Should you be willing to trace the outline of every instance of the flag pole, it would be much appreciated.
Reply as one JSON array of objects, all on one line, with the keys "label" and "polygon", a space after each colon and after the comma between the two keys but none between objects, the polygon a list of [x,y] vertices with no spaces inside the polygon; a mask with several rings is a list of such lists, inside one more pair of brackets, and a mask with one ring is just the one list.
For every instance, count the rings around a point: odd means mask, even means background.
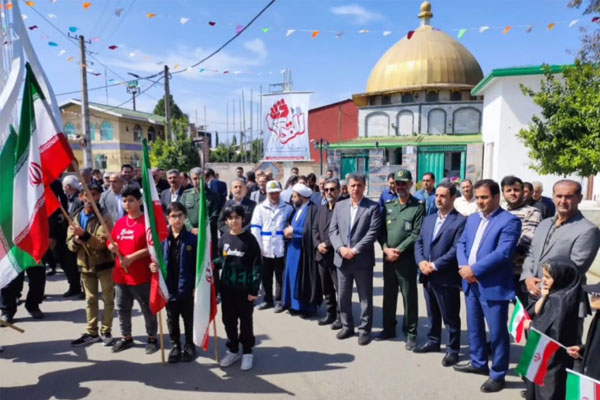
[{"label": "flag pole", "polygon": [[162,366],[166,365],[165,358],[164,337],[163,331],[162,314],[160,310],[158,312],[159,328],[160,340],[161,354]]},{"label": "flag pole", "polygon": [[218,344],[217,329],[216,322],[216,318],[214,318],[213,321],[213,327],[214,339],[215,345],[214,343],[215,353],[215,359],[218,364],[219,362]]},{"label": "flag pole", "polygon": [[21,328],[17,327],[17,326],[10,323],[1,319],[0,320],[0,325],[8,327],[21,333],[22,333],[26,332]]},{"label": "flag pole", "polygon": [[[111,245],[115,246],[116,244],[110,233],[111,231],[105,221],[96,203],[93,199],[87,184],[81,174],[79,170],[79,166],[77,160],[73,158],[72,164],[75,174],[80,181],[85,192],[89,198],[92,205],[95,213],[99,221],[103,227],[108,233],[108,239]],[[117,255],[121,261],[123,257],[117,246]],[[128,268],[122,264],[121,266],[127,274],[129,273]]]},{"label": "flag pole", "polygon": [[[60,201],[60,199],[58,199],[59,205],[61,210],[63,214],[67,220],[69,224],[69,225],[73,225],[73,220],[72,220]],[[91,254],[89,252],[88,248],[82,244],[81,246],[89,258],[91,258]]]}]

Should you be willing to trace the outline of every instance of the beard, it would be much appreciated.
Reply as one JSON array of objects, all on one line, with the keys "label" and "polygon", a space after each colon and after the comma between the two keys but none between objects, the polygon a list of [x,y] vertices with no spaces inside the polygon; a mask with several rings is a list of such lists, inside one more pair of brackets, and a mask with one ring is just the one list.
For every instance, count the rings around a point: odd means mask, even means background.
[{"label": "beard", "polygon": [[297,200],[293,202],[295,208],[300,208],[302,206],[303,202],[301,200]]}]

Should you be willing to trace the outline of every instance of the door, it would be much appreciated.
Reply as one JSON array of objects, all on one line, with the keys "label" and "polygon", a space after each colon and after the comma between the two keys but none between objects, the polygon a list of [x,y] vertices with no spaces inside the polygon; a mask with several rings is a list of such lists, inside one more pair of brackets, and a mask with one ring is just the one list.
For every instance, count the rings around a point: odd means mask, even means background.
[{"label": "door", "polygon": [[440,182],[444,176],[445,158],[445,152],[420,152],[418,155],[418,171],[416,179],[413,179],[417,182],[421,181],[424,174],[428,172],[432,172],[436,176],[436,181]]},{"label": "door", "polygon": [[355,157],[342,157],[341,162],[341,176],[340,174],[341,179],[345,179],[346,174],[351,173],[355,173],[357,170],[357,158]]}]

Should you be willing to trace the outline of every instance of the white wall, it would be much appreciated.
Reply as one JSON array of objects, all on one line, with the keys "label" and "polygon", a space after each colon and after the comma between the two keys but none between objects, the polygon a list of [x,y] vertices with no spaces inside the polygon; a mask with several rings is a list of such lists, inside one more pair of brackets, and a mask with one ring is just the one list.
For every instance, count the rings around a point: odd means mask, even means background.
[{"label": "white wall", "polygon": [[[529,157],[527,148],[516,136],[520,130],[528,128],[531,118],[535,115],[540,115],[540,108],[533,103],[532,99],[524,95],[521,90],[519,83],[535,90],[539,89],[543,75],[522,76],[495,78],[484,91],[484,106],[482,128],[482,137],[485,144],[493,143],[492,163],[484,162],[483,178],[491,178],[499,182],[505,175],[516,175],[524,181],[541,181],[544,186],[544,194],[550,197],[552,185],[563,176],[554,175],[541,175],[529,167],[533,164]],[[585,193],[587,185],[587,179],[583,179],[577,176],[569,176],[568,178],[581,182]],[[595,192],[600,192],[600,183],[597,183]],[[491,154],[484,154],[484,160],[488,160]],[[491,164],[491,171],[487,166]],[[596,181],[600,182],[597,177]]]}]

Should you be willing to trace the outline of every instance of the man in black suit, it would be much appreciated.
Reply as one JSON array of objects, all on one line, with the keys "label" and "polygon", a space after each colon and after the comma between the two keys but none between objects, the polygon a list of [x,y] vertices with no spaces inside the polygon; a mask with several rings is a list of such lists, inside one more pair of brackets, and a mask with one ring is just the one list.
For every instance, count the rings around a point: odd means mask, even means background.
[{"label": "man in black suit", "polygon": [[163,190],[160,195],[160,199],[163,211],[166,217],[167,211],[170,206],[172,202],[180,202],[182,196],[185,189],[182,185],[181,174],[177,169],[172,169],[167,172],[167,179],[170,187],[171,188],[167,190]]},{"label": "man in black suit", "polygon": [[323,186],[322,193],[327,203],[319,207],[316,217],[316,221],[313,225],[312,234],[314,245],[316,249],[315,261],[317,262],[322,288],[325,299],[327,314],[325,318],[319,320],[318,325],[324,325],[333,324],[331,329],[336,330],[342,328],[337,301],[337,274],[336,267],[334,263],[334,250],[329,237],[329,228],[331,219],[335,206],[340,194],[340,187],[338,179],[328,179]]},{"label": "man in black suit", "polygon": [[223,234],[230,229],[226,226],[226,220],[224,212],[226,208],[229,208],[238,205],[242,206],[245,212],[242,223],[244,230],[249,230],[253,212],[257,203],[245,197],[247,188],[245,184],[241,179],[237,178],[231,182],[231,190],[233,197],[232,199],[226,201],[221,211],[217,222],[219,231]]},{"label": "man in black suit", "polygon": [[542,195],[543,191],[543,184],[537,181],[532,183],[533,187],[532,198],[533,202],[533,206],[539,209],[542,215],[542,220],[547,218],[554,217],[556,212],[556,208],[554,203],[552,199]]},{"label": "man in black suit", "polygon": [[448,330],[449,342],[441,365],[448,367],[457,363],[460,344],[460,292],[461,278],[458,272],[458,264],[456,256],[456,243],[461,236],[467,219],[454,209],[454,201],[457,195],[457,191],[454,185],[448,182],[442,182],[436,189],[436,205],[439,212],[426,217],[414,249],[415,259],[419,266],[420,272],[419,277],[423,284],[429,322],[428,341],[414,349],[415,353],[435,352],[440,351],[442,319]]}]

